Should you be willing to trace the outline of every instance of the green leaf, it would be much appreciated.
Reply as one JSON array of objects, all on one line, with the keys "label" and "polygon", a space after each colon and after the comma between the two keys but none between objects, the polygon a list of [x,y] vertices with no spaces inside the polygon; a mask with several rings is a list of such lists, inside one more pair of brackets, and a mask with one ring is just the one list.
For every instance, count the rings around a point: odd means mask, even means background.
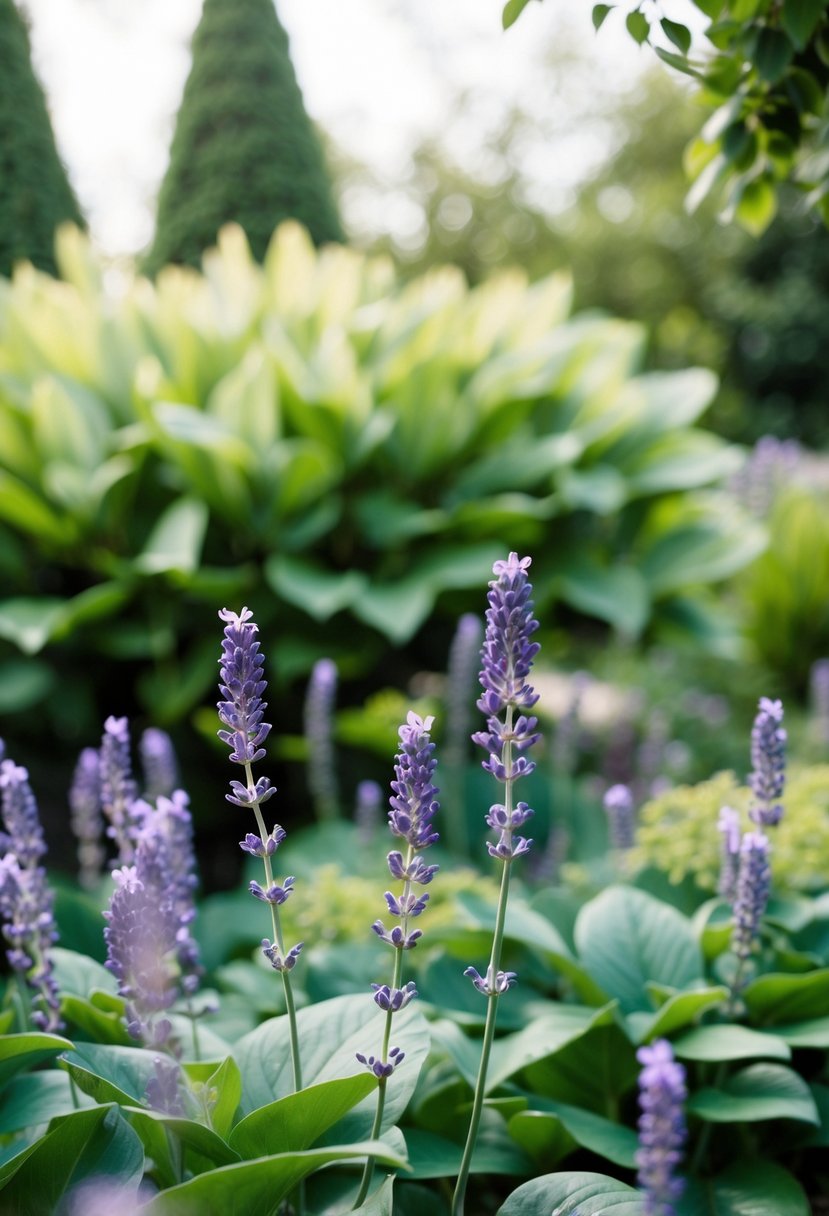
[{"label": "green leaf", "polygon": [[117,982],[111,972],[100,963],[84,954],[55,945],[50,953],[54,969],[54,974],[59,990],[62,994],[69,993],[83,997],[91,997],[95,991],[104,992],[116,996],[118,992]]},{"label": "green leaf", "polygon": [[242,1086],[241,1074],[234,1059],[229,1055],[210,1076],[206,1084],[208,1092],[215,1091],[215,1100],[211,1112],[211,1124],[220,1137],[227,1138],[241,1100]]},{"label": "green leaf", "polygon": [[829,968],[801,974],[773,973],[758,977],[745,988],[743,997],[752,1021],[768,1024],[783,1024],[823,1016],[829,1002]]},{"label": "green leaf", "polygon": [[105,1103],[112,1102],[129,1106],[140,1104],[145,1095],[147,1083],[154,1073],[153,1054],[140,1048],[86,1043],[80,1043],[61,1058],[60,1065],[67,1069],[77,1085],[98,1102]]},{"label": "green leaf", "polygon": [[825,10],[825,0],[784,0],[782,15],[782,26],[798,50],[804,50],[822,17]]},{"label": "green leaf", "polygon": [[354,1209],[355,1215],[362,1214],[362,1216],[393,1216],[394,1203],[393,1199],[394,1175],[389,1175],[378,1189],[358,1209]]},{"label": "green leaf", "polygon": [[648,621],[651,606],[647,585],[638,570],[623,565],[603,569],[584,557],[564,565],[560,577],[560,593],[563,600],[580,611],[608,622],[622,635],[629,638],[638,638]]},{"label": "green leaf", "polygon": [[273,555],[267,559],[264,567],[265,579],[273,591],[287,602],[296,606],[318,621],[326,621],[338,612],[353,605],[363,595],[366,585],[366,576],[359,571],[333,572],[302,558],[285,555]]},{"label": "green leaf", "polygon": [[604,1175],[581,1172],[564,1172],[537,1177],[519,1186],[498,1210],[497,1216],[538,1216],[542,1213],[553,1213],[557,1216],[603,1216],[612,1210],[613,1216],[646,1216],[646,1199],[632,1187]]},{"label": "green leaf", "polygon": [[511,27],[521,14],[529,2],[529,0],[507,0],[502,12],[502,25],[505,30]]},{"label": "green leaf", "polygon": [[602,3],[593,5],[591,17],[594,29],[598,32],[608,15],[612,10],[614,6]]},{"label": "green leaf", "polygon": [[513,1116],[508,1124],[511,1135],[538,1161],[551,1159],[546,1156],[546,1143],[555,1133],[555,1124],[563,1127],[576,1145],[587,1149],[626,1169],[634,1169],[638,1138],[632,1129],[580,1108],[552,1100],[533,1097],[529,1109]]},{"label": "green leaf", "polygon": [[824,1016],[790,1024],[773,1026],[768,1028],[767,1036],[777,1036],[791,1047],[802,1047],[824,1049],[829,1048],[829,1016]]},{"label": "green leaf", "polygon": [[24,654],[33,655],[42,649],[50,639],[64,608],[65,601],[51,597],[27,598],[6,599],[0,603],[0,636],[16,645]]},{"label": "green leaf", "polygon": [[821,1120],[807,1082],[791,1069],[779,1064],[761,1064],[749,1065],[728,1078],[720,1088],[705,1087],[693,1094],[686,1105],[688,1110],[708,1122],[725,1123],[752,1122],[788,1118],[819,1125]]},{"label": "green leaf", "polygon": [[486,1093],[491,1092],[524,1068],[556,1054],[597,1026],[610,1025],[613,1021],[614,1002],[598,1010],[580,1006],[560,1004],[553,1006],[547,1014],[535,1018],[529,1026],[515,1034],[504,1036],[493,1044],[487,1076]]},{"label": "green leaf", "polygon": [[[707,518],[675,526],[655,536],[649,543],[640,560],[640,568],[652,594],[661,596],[698,583],[715,582],[728,577],[744,567],[762,552],[768,542],[764,530],[749,520],[719,521],[710,513]],[[740,527],[733,526],[739,521]]]},{"label": "green leaf", "polygon": [[650,32],[649,22],[643,13],[637,9],[627,15],[625,22],[628,32],[639,45],[641,45],[648,40]]},{"label": "green leaf", "polygon": [[301,1151],[311,1147],[320,1136],[377,1088],[377,1080],[366,1071],[357,1075],[338,1079],[307,1087],[298,1093],[291,1094],[252,1112],[235,1127],[229,1138],[230,1145],[244,1158],[266,1156],[277,1151],[286,1152]]},{"label": "green leaf", "polygon": [[354,615],[360,620],[376,629],[395,645],[402,646],[408,642],[428,618],[434,605],[435,590],[415,574],[410,574],[405,577],[390,583],[373,582],[366,587],[353,606]]},{"label": "green leaf", "polygon": [[718,1007],[727,999],[729,992],[726,987],[704,987],[695,991],[672,994],[651,1018],[644,1014],[630,1015],[638,1019],[637,1041],[646,1042],[658,1037],[664,1037],[672,1034],[702,1016],[704,1012]]},{"label": "green leaf", "polygon": [[674,1052],[679,1058],[707,1062],[719,1062],[743,1059],[756,1059],[765,1057],[770,1059],[789,1060],[792,1053],[784,1040],[770,1033],[766,1034],[739,1025],[713,1024],[694,1028],[673,1041]]},{"label": "green leaf", "polygon": [[556,1100],[589,1109],[598,1114],[606,1114],[609,1103],[618,1102],[635,1084],[639,1069],[634,1046],[615,1022],[598,1025],[572,1041],[561,1051],[526,1067],[522,1079],[529,1089],[545,1097],[554,1092]]},{"label": "green leaf", "polygon": [[769,84],[774,84],[782,77],[792,58],[794,51],[792,43],[782,30],[769,26],[763,26],[760,31],[754,55],[754,62],[761,78]]},{"label": "green leaf", "polygon": [[675,909],[639,890],[619,886],[609,888],[582,908],[576,921],[575,938],[579,956],[591,975],[610,996],[618,998],[623,1011],[648,1010],[649,1004],[645,987],[648,981],[654,981],[680,989],[703,980],[703,961],[690,922]]},{"label": "green leaf", "polygon": [[56,1035],[36,1032],[0,1036],[0,1086],[4,1085],[19,1072],[31,1070],[62,1052],[73,1048],[73,1044],[67,1039]]},{"label": "green leaf", "polygon": [[777,210],[777,196],[773,185],[766,177],[757,177],[748,182],[741,191],[734,214],[736,221],[755,237],[760,237],[774,218]]},{"label": "green leaf", "polygon": [[201,1123],[185,1118],[168,1115],[151,1109],[125,1107],[125,1113],[146,1146],[154,1145],[155,1137],[148,1130],[148,1123],[158,1124],[199,1157],[205,1159],[212,1164],[223,1166],[239,1161],[239,1154],[229,1147],[217,1132]]},{"label": "green leaf", "polygon": [[688,1179],[687,1188],[677,1207],[677,1216],[810,1216],[811,1208],[801,1186],[790,1173],[778,1165],[758,1157],[734,1163],[712,1179]]},{"label": "green leaf", "polygon": [[[510,1137],[502,1119],[493,1112],[485,1112],[472,1156],[471,1173],[482,1175],[505,1175],[524,1176],[531,1170],[531,1163],[521,1147]],[[463,1146],[457,1142],[421,1128],[406,1128],[406,1140],[410,1170],[406,1176],[416,1179],[455,1178],[459,1171],[463,1155]]]},{"label": "green leaf", "polygon": [[145,574],[155,574],[176,571],[188,574],[193,573],[198,569],[208,522],[208,506],[201,499],[182,497],[170,505],[158,520],[143,550],[134,560],[134,568]]},{"label": "green leaf", "polygon": [[53,689],[55,684],[55,674],[52,668],[45,663],[30,657],[26,659],[11,659],[0,664],[0,714],[10,716],[28,709],[44,701]]},{"label": "green leaf", "polygon": [[19,1132],[29,1127],[46,1124],[54,1117],[68,1114],[80,1106],[85,1107],[94,1105],[91,1099],[76,1090],[73,1092],[69,1076],[64,1071],[49,1070],[16,1077],[7,1085],[0,1097],[0,1136]]},{"label": "green leaf", "polygon": [[691,34],[688,28],[683,24],[670,20],[664,17],[660,22],[661,27],[666,36],[679,50],[684,55],[686,56],[691,46]]},{"label": "green leaf", "polygon": [[216,1169],[162,1192],[142,1208],[142,1216],[270,1216],[301,1180],[316,1170],[333,1163],[368,1156],[394,1168],[404,1167],[405,1161],[381,1141],[369,1141],[268,1157]]},{"label": "green leaf", "polygon": [[86,1179],[105,1177],[116,1179],[125,1190],[137,1189],[144,1171],[144,1153],[139,1138],[114,1106],[97,1106],[53,1120],[47,1133],[3,1188],[2,1203],[4,1210],[26,1216],[42,1216],[59,1210],[60,1201],[69,1190]]}]

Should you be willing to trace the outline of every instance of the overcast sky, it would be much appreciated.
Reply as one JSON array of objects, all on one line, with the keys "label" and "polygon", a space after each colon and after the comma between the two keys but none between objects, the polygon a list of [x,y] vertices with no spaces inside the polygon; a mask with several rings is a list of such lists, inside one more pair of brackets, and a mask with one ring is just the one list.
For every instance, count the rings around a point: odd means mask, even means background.
[{"label": "overcast sky", "polygon": [[[585,87],[601,91],[627,88],[651,53],[640,50],[610,21],[597,38],[591,27],[589,0],[553,0],[530,4],[515,27],[505,33],[499,24],[502,0],[278,0],[279,15],[290,36],[293,59],[309,113],[344,147],[379,170],[389,183],[405,171],[407,157],[419,137],[446,129],[459,88],[475,91],[475,118],[453,132],[457,153],[467,152],[513,103],[554,114],[573,111],[567,132],[560,123],[556,146],[531,153],[542,190],[562,189],[601,154],[595,132],[578,124],[580,97],[561,97],[538,52],[556,38],[588,49],[596,71]],[[152,237],[153,201],[166,165],[173,123],[189,65],[189,41],[201,12],[201,0],[21,0],[31,19],[35,65],[46,90],[59,147],[97,244],[110,256],[134,253]]]}]

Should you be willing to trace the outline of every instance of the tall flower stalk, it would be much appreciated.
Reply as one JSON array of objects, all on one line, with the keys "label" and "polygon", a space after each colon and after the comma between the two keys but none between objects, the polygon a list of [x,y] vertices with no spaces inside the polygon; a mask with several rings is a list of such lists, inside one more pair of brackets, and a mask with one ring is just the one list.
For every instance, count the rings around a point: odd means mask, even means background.
[{"label": "tall flower stalk", "polygon": [[333,731],[334,727],[333,718],[338,677],[336,664],[329,658],[322,658],[315,663],[310,676],[304,707],[304,731],[308,750],[307,773],[308,786],[315,813],[320,821],[330,821],[339,817],[339,804]]},{"label": "tall flower stalk", "polygon": [[532,616],[531,586],[526,575],[532,559],[511,552],[507,560],[494,563],[495,579],[490,582],[480,682],[484,692],[476,704],[487,717],[487,728],[471,737],[488,755],[482,766],[503,786],[503,802],[492,805],[486,817],[487,825],[499,835],[496,843],[487,842],[488,852],[501,864],[501,880],[490,960],[484,977],[471,966],[464,972],[487,1000],[487,1010],[480,1062],[467,1138],[452,1204],[453,1216],[463,1213],[466,1188],[482,1113],[489,1059],[494,1037],[499,999],[518,978],[500,968],[512,862],[529,851],[532,841],[516,834],[533,813],[525,802],[515,802],[515,782],[531,773],[535,766],[525,754],[538,738],[536,718],[525,714],[539,699],[526,680],[540,646],[531,639],[539,624]]},{"label": "tall flower stalk", "polygon": [[639,1077],[640,1104],[639,1133],[639,1146],[636,1156],[638,1171],[637,1180],[643,1196],[646,1216],[675,1216],[675,1204],[684,1190],[684,1181],[676,1172],[682,1158],[686,1135],[684,1104],[687,1093],[683,1066],[675,1061],[670,1043],[663,1039],[638,1049],[637,1058],[642,1067]]},{"label": "tall flower stalk", "polygon": [[277,824],[268,832],[261,807],[276,791],[267,777],[253,778],[252,765],[266,756],[262,745],[272,727],[262,719],[268,704],[261,699],[268,684],[263,677],[264,656],[260,652],[256,636],[258,629],[248,608],[244,607],[239,615],[224,608],[218,614],[226,622],[220,662],[220,692],[223,699],[218,702],[219,718],[227,729],[218,731],[219,738],[231,748],[230,761],[243,767],[246,781],[230,780],[231,792],[225,798],[233,804],[253,811],[259,834],[247,833],[240,846],[245,853],[262,858],[265,878],[265,887],[256,882],[250,882],[251,894],[269,905],[274,940],[262,939],[262,950],[272,967],[281,974],[288,1018],[294,1088],[297,1092],[303,1087],[295,1007],[290,974],[298,959],[303,942],[286,951],[278,908],[292,895],[294,878],[288,876],[280,886],[274,879],[271,859],[287,833]]},{"label": "tall flower stalk", "polygon": [[[396,850],[388,853],[387,862],[392,879],[403,883],[399,896],[387,891],[385,895],[388,913],[399,922],[389,930],[380,919],[371,926],[373,931],[395,951],[391,985],[372,984],[375,1004],[386,1013],[382,1044],[378,1056],[357,1053],[357,1059],[378,1078],[378,1098],[371,1138],[376,1139],[381,1134],[387,1082],[405,1054],[391,1043],[393,1017],[418,995],[413,980],[403,984],[403,952],[415,947],[423,932],[409,925],[426,909],[430,894],[417,892],[414,888],[428,886],[438,869],[438,865],[427,865],[419,854],[439,839],[431,821],[439,808],[436,798],[438,791],[432,781],[437,763],[429,733],[434,718],[423,719],[409,711],[406,723],[399,728],[400,748],[395,760],[395,777],[391,784],[389,827],[392,833],[406,842],[406,855]],[[354,1209],[362,1204],[368,1192],[373,1174],[373,1157],[366,1162]]]}]

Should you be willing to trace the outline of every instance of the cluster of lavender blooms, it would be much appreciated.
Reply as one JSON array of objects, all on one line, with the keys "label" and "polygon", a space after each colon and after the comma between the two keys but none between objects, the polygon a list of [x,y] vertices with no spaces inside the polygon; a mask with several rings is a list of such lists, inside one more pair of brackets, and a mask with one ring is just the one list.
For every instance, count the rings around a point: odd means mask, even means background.
[{"label": "cluster of lavender blooms", "polygon": [[380,820],[383,794],[380,785],[374,780],[366,779],[358,783],[355,795],[354,820],[357,829],[359,842],[365,846],[370,842],[379,825]]},{"label": "cluster of lavender blooms", "polygon": [[333,716],[338,678],[337,665],[329,658],[322,658],[313,665],[307,690],[304,708],[304,732],[308,750],[307,779],[314,811],[320,820],[330,820],[338,817],[339,803],[333,735]]},{"label": "cluster of lavender blooms", "polygon": [[638,1171],[638,1185],[644,1196],[646,1216],[674,1216],[676,1203],[684,1188],[684,1180],[675,1173],[681,1161],[687,1133],[684,1112],[684,1104],[687,1094],[684,1068],[674,1058],[670,1042],[661,1039],[637,1050],[637,1058],[642,1066],[639,1077],[639,1100],[641,1113],[638,1124],[639,1146],[636,1156]]},{"label": "cluster of lavender blooms", "polygon": [[405,1056],[397,1047],[388,1048],[391,1015],[405,1008],[418,994],[414,982],[402,983],[402,952],[414,948],[422,935],[420,928],[410,928],[410,921],[420,916],[429,901],[429,892],[419,893],[413,888],[429,885],[439,866],[426,864],[420,854],[440,838],[431,821],[439,808],[436,796],[439,791],[432,782],[437,763],[429,732],[433,722],[432,716],[422,719],[410,710],[406,723],[399,728],[400,749],[395,758],[395,777],[391,784],[389,827],[393,834],[406,842],[406,855],[395,849],[387,855],[387,864],[392,878],[403,883],[402,892],[396,896],[391,891],[384,892],[388,913],[399,921],[390,931],[379,918],[371,927],[376,934],[396,951],[392,985],[372,984],[375,1004],[387,1014],[387,1028],[383,1050],[379,1058],[357,1054],[357,1059],[380,1079],[388,1078]]},{"label": "cluster of lavender blooms", "polygon": [[2,836],[3,855],[0,859],[0,912],[3,922],[3,935],[7,944],[6,955],[12,970],[20,976],[31,994],[31,1023],[40,1030],[50,1031],[61,1029],[59,994],[53,973],[50,951],[58,937],[53,912],[53,896],[47,884],[45,870],[40,863],[47,850],[34,795],[29,783],[27,770],[10,759],[3,759],[5,748],[0,740],[0,807],[4,829]]},{"label": "cluster of lavender blooms", "polygon": [[762,697],[751,733],[751,757],[753,769],[749,777],[749,783],[755,798],[749,812],[750,818],[760,827],[776,826],[782,817],[783,809],[781,802],[785,779],[785,759],[787,735],[782,725],[784,711],[781,701]]},{"label": "cluster of lavender blooms", "polygon": [[254,812],[259,832],[246,834],[239,847],[250,855],[262,858],[266,880],[264,887],[255,881],[250,882],[250,893],[271,907],[275,940],[262,939],[262,951],[271,964],[285,979],[297,962],[304,943],[299,943],[286,952],[281,939],[278,909],[293,893],[294,876],[287,877],[281,885],[273,880],[271,858],[287,834],[278,824],[268,833],[260,807],[277,792],[268,777],[262,776],[254,781],[251,766],[266,756],[262,745],[272,727],[263,720],[267,703],[261,698],[268,684],[263,677],[264,659],[256,639],[258,629],[248,608],[244,606],[239,614],[227,609],[220,610],[219,616],[225,623],[220,662],[220,692],[223,699],[218,702],[219,718],[227,729],[218,732],[219,738],[231,748],[230,761],[244,767],[246,781],[230,780],[231,793],[225,795],[228,802]]},{"label": "cluster of lavender blooms", "polygon": [[604,795],[603,804],[607,818],[611,845],[616,851],[623,852],[633,847],[635,822],[633,797],[630,788],[623,784],[617,784],[610,787]]},{"label": "cluster of lavender blooms", "polygon": [[803,458],[803,449],[795,439],[781,440],[770,434],[759,439],[745,464],[732,480],[731,488],[743,506],[758,518],[767,515],[777,494],[790,483]]},{"label": "cluster of lavender blooms", "polygon": [[[530,639],[539,626],[532,614],[531,585],[526,578],[531,559],[512,552],[506,561],[497,561],[493,567],[494,578],[489,585],[485,637],[481,653],[482,663],[479,679],[484,692],[477,702],[478,707],[487,717],[487,730],[474,733],[471,739],[488,753],[481,766],[504,786],[504,803],[492,804],[486,818],[487,825],[499,835],[496,843],[487,842],[488,853],[508,865],[516,858],[529,852],[533,841],[516,834],[534,813],[526,802],[519,802],[513,806],[513,783],[534,771],[535,764],[527,758],[526,752],[538,740],[537,719],[520,711],[532,709],[539,698],[526,680],[540,645]],[[479,991],[487,996],[500,995],[517,979],[515,973],[496,970],[491,965],[483,978],[473,966],[464,971]]]}]

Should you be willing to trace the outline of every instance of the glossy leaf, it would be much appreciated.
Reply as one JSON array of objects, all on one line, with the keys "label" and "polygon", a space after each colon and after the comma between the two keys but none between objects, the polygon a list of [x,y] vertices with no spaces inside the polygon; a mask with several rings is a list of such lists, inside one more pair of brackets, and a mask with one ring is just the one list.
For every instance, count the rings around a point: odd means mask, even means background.
[{"label": "glossy leaf", "polygon": [[550,1099],[534,1098],[529,1109],[513,1116],[509,1121],[509,1130],[519,1143],[539,1161],[544,1161],[546,1138],[554,1133],[555,1124],[560,1124],[566,1131],[574,1144],[587,1149],[626,1169],[634,1169],[638,1138],[632,1129],[586,1110]]},{"label": "glossy leaf", "polygon": [[802,974],[773,973],[760,976],[749,984],[742,993],[752,1021],[765,1025],[782,1024],[823,1016],[829,1002],[829,969],[822,969]]},{"label": "glossy leaf", "polygon": [[611,1211],[614,1216],[646,1216],[646,1200],[632,1187],[604,1175],[580,1172],[564,1172],[541,1176],[523,1184],[515,1190],[498,1210],[497,1216],[538,1216],[542,1213],[554,1213],[558,1216],[603,1216]]},{"label": "glossy leaf", "polygon": [[795,1071],[780,1064],[753,1064],[730,1076],[719,1088],[705,1087],[695,1092],[689,1099],[687,1109],[706,1121],[719,1123],[750,1122],[787,1118],[819,1125],[820,1119],[814,1100],[807,1084]]},{"label": "glossy leaf", "polygon": [[502,24],[504,29],[508,29],[516,21],[528,4],[530,0],[508,0],[503,9],[502,14]]},{"label": "glossy leaf", "polygon": [[810,1216],[810,1205],[799,1183],[789,1172],[777,1164],[755,1157],[751,1162],[736,1162],[714,1177],[703,1181],[691,1178],[677,1208],[677,1216]]},{"label": "glossy leaf", "polygon": [[770,1033],[762,1033],[740,1025],[712,1024],[694,1028],[673,1041],[674,1054],[681,1059],[706,1062],[717,1062],[747,1059],[766,1059],[789,1060],[792,1053],[783,1038]]},{"label": "glossy leaf", "polygon": [[243,1157],[250,1158],[272,1154],[299,1151],[310,1148],[323,1133],[377,1088],[377,1080],[366,1071],[356,1075],[306,1087],[298,1093],[288,1095],[252,1112],[235,1127],[229,1138],[230,1145]]},{"label": "glossy leaf", "polygon": [[25,1033],[0,1036],[0,1086],[4,1085],[18,1073],[31,1070],[62,1052],[73,1048],[73,1044],[67,1039],[57,1035],[38,1032]]}]

